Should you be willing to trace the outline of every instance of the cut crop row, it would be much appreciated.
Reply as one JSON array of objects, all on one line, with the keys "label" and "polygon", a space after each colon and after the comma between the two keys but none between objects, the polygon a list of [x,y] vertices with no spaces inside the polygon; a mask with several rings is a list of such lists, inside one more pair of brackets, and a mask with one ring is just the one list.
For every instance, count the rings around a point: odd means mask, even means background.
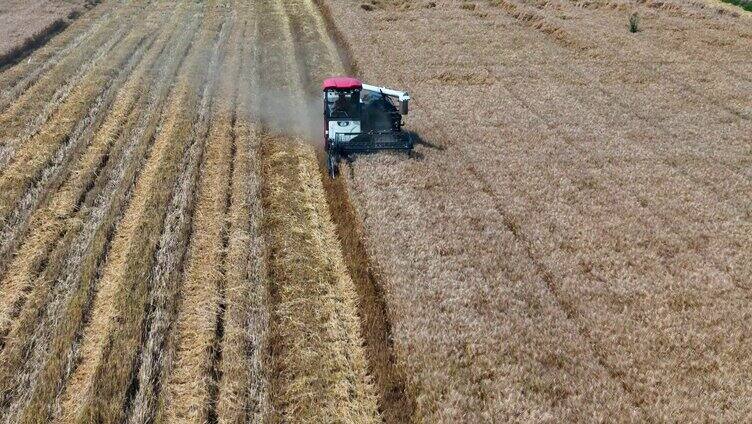
[{"label": "cut crop row", "polygon": [[4,112],[8,106],[30,87],[36,83],[42,76],[62,62],[64,58],[74,53],[76,49],[83,47],[88,39],[98,32],[104,23],[109,22],[113,9],[112,4],[106,4],[87,12],[86,19],[78,19],[64,31],[56,36],[42,47],[33,52],[29,58],[0,73],[0,113]]},{"label": "cut crop row", "polygon": [[[403,371],[397,366],[391,341],[391,328],[380,286],[373,273],[372,265],[361,240],[360,219],[350,204],[346,186],[341,179],[331,180],[325,176],[323,183],[327,196],[329,211],[336,224],[337,235],[341,242],[348,272],[352,277],[358,295],[357,304],[361,333],[365,340],[365,350],[368,368],[378,395],[379,410],[384,420],[389,423],[408,422],[414,410],[414,400],[406,390],[406,385]],[[302,71],[303,91],[309,103],[316,104],[320,95],[319,82],[331,75],[353,74],[352,68],[346,72],[341,50],[334,42],[334,38],[330,31],[335,25],[327,20],[326,10],[311,0],[286,0],[285,4],[290,20],[298,62],[308,64]],[[318,138],[318,132],[312,136]]]},{"label": "cut crop row", "polygon": [[61,58],[60,62],[25,90],[17,93],[17,97],[9,98],[10,103],[7,109],[0,114],[0,164],[7,165],[15,155],[17,150],[27,143],[54,115],[81,82],[85,82],[108,59],[108,55],[115,45],[120,43],[137,14],[133,9],[123,8],[120,13],[104,16],[91,25],[97,29],[69,54]]},{"label": "cut crop row", "polygon": [[46,124],[20,147],[13,159],[0,173],[0,187],[3,191],[0,195],[0,238],[2,242],[0,252],[0,271],[2,271],[18,241],[19,236],[26,233],[29,215],[41,204],[45,202],[47,195],[58,186],[66,175],[71,160],[82,152],[91,140],[92,134],[100,124],[111,102],[130,71],[140,60],[153,37],[143,33],[139,37],[132,33],[131,37],[122,40],[123,45],[115,44],[105,57],[110,63],[97,67],[87,79],[79,84],[63,104],[55,111]]},{"label": "cut crop row", "polygon": [[203,126],[203,136],[206,140],[206,148],[198,179],[190,241],[180,288],[181,294],[177,312],[173,318],[169,358],[170,363],[165,366],[164,379],[159,400],[159,416],[171,422],[205,422],[212,416],[214,405],[210,398],[212,393],[216,393],[216,383],[213,379],[214,361],[217,352],[215,336],[223,324],[224,262],[227,201],[234,149],[233,131],[235,102],[240,62],[241,38],[245,24],[234,14],[229,17],[221,38],[226,39],[214,53],[216,65],[210,78],[217,83],[217,92],[211,102],[202,106],[199,121]]},{"label": "cut crop row", "polygon": [[[347,274],[326,204],[313,148],[299,140],[280,135],[266,134],[262,139],[262,194],[264,209],[264,227],[268,248],[268,263],[272,309],[270,329],[271,375],[270,397],[273,405],[272,420],[322,421],[335,419],[345,422],[374,422],[378,420],[375,392],[369,380],[355,302],[356,296],[352,281]],[[260,8],[260,87],[263,94],[261,105],[287,102],[289,110],[306,110],[300,106],[308,98],[305,94],[308,89],[301,84],[302,71],[297,61],[302,55],[295,50],[308,47],[295,44],[290,19],[281,2],[277,1]],[[307,122],[287,123],[285,130],[293,133]],[[271,122],[271,129],[283,123]]]},{"label": "cut crop row", "polygon": [[91,322],[86,326],[80,353],[80,362],[73,374],[63,396],[61,417],[67,422],[122,418],[128,397],[126,392],[133,376],[135,361],[140,352],[148,291],[151,282],[149,277],[170,200],[180,173],[179,164],[193,142],[192,125],[201,101],[201,94],[195,87],[203,87],[207,77],[205,65],[206,55],[215,46],[222,23],[219,14],[207,14],[204,22],[179,73],[148,159],[136,183],[132,198],[118,227],[101,276],[91,312]]},{"label": "cut crop row", "polygon": [[260,423],[269,415],[267,352],[269,316],[268,280],[265,260],[266,252],[261,226],[263,219],[261,204],[259,159],[261,131],[255,109],[260,103],[260,91],[258,86],[259,18],[254,9],[245,18],[249,20],[244,36],[243,62],[239,79],[234,131],[235,143],[231,181],[230,204],[227,212],[228,226],[227,251],[225,261],[225,290],[224,335],[221,347],[222,354],[221,375],[216,413],[219,422],[239,422]]},{"label": "cut crop row", "polygon": [[[13,263],[20,265],[7,274],[2,289],[4,294],[0,311],[0,322],[2,333],[8,332],[3,328],[10,318],[14,316],[17,309],[22,305],[26,289],[31,284],[29,271],[35,268],[34,274],[39,273],[38,266],[46,260],[41,255],[49,256],[51,247],[34,247],[34,245],[43,246],[56,238],[52,234],[56,232],[60,235],[61,228],[51,228],[55,225],[44,226],[44,218],[32,220],[27,218],[28,222],[17,223],[21,227],[25,227],[33,221],[39,226],[34,228],[37,243],[34,243],[35,237],[31,237],[31,247],[27,241],[26,245],[35,250],[36,254],[17,256]],[[73,170],[86,172],[90,175],[94,174],[98,162],[100,162],[111,142],[108,137],[111,136],[106,131],[118,131],[128,113],[133,109],[136,101],[140,98],[137,85],[131,85],[122,96],[117,98],[118,105],[122,110],[115,109],[117,113],[108,115],[107,127],[105,132],[97,132],[98,138],[94,136],[94,130],[85,124],[90,123],[87,118],[75,125],[79,128],[86,128],[85,133],[78,136],[74,134],[74,138],[92,140],[90,153],[94,154],[93,160],[87,161],[90,157],[85,154],[83,163],[76,162]],[[133,35],[134,43],[122,46],[124,50],[119,52],[122,57],[133,56],[129,63],[117,77],[117,81],[105,92],[108,97],[115,97],[115,92],[130,75],[129,71],[134,68],[137,62],[141,62],[145,49],[153,40],[152,38],[145,46],[135,40],[145,37],[147,32],[141,26],[141,32],[135,29]],[[74,174],[74,181],[69,181],[68,190],[78,186],[78,190],[82,190],[88,187],[88,181],[75,180]],[[102,119],[104,114],[109,111],[104,105],[96,105],[89,114],[89,118],[93,112]],[[148,60],[141,63],[141,72],[146,73],[151,65]],[[17,243],[17,239],[23,232],[10,239],[7,244]],[[45,170],[44,176],[51,176],[55,167]],[[30,206],[23,215],[29,215],[34,211]],[[89,142],[82,142],[80,148],[89,147]],[[67,168],[67,164],[61,162],[58,167]],[[18,172],[22,175],[24,168],[19,166]],[[38,196],[46,196],[51,193],[43,192]],[[96,86],[88,86],[89,90],[96,90]],[[48,232],[38,232],[43,228],[47,228]],[[59,216],[62,211],[58,210],[54,212]],[[156,60],[156,56],[152,55],[151,61]],[[40,199],[35,199],[34,204],[38,204]],[[20,269],[26,269],[26,272],[19,273]],[[63,173],[63,169],[57,169],[58,173]],[[101,100],[107,103],[115,100]],[[64,181],[59,181],[55,186],[60,185]],[[103,148],[105,152],[97,152]],[[45,262],[50,262],[48,257]],[[74,156],[72,151],[70,156]],[[97,155],[101,159],[96,159]]]},{"label": "cut crop row", "polygon": [[[110,116],[98,133],[94,142],[72,173],[73,177],[54,196],[50,205],[35,216],[32,236],[22,248],[20,257],[36,255],[33,251],[44,253],[45,244],[56,242],[52,228],[63,228],[67,242],[59,243],[42,277],[47,281],[57,281],[56,285],[38,284],[31,296],[45,296],[42,290],[54,290],[47,294],[45,303],[29,306],[26,318],[20,317],[21,328],[35,328],[33,356],[26,362],[26,368],[35,372],[42,372],[41,377],[31,374],[32,393],[27,393],[31,398],[23,419],[33,419],[50,415],[52,402],[75,361],[76,341],[84,324],[94,290],[98,267],[106,253],[112,231],[129,196],[135,173],[140,169],[149,140],[156,127],[156,119],[144,111],[159,110],[180,58],[187,47],[190,37],[171,31],[161,34],[142,69],[135,73],[121,93]],[[134,95],[139,96],[138,106],[130,110],[124,107],[127,99]],[[34,309],[30,307],[46,308],[41,320],[33,320]],[[14,343],[24,340],[16,328]],[[155,60],[160,69],[147,69]],[[152,77],[157,78],[153,85],[149,82]],[[165,45],[171,45],[171,50],[164,50]],[[63,266],[52,267],[56,261]]]}]

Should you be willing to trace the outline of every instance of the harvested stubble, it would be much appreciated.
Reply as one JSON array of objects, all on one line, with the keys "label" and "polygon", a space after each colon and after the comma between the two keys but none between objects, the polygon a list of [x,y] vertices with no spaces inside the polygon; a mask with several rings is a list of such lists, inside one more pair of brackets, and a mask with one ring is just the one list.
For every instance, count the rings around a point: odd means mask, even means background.
[{"label": "harvested stubble", "polygon": [[290,29],[296,45],[296,54],[300,63],[306,65],[301,67],[303,88],[305,94],[318,101],[320,90],[320,82],[332,75],[340,75],[344,71],[340,61],[340,56],[328,33],[323,19],[318,10],[311,0],[285,0],[284,4],[289,20]]},{"label": "harvested stubble", "polygon": [[[69,422],[77,417],[84,421],[93,418],[114,418],[125,412],[116,403],[108,402],[110,396],[121,396],[125,393],[139,349],[151,266],[172,191],[179,173],[180,158],[187,151],[192,139],[192,125],[186,124],[193,121],[199,108],[201,93],[195,87],[203,87],[207,71],[205,64],[207,53],[213,51],[221,24],[218,14],[209,13],[178,76],[177,84],[171,93],[160,130],[151,149],[151,154],[137,182],[132,199],[118,228],[104,268],[92,311],[92,322],[87,326],[81,353],[81,362],[72,376],[63,399],[63,419]],[[134,280],[128,276],[140,276]]]},{"label": "harvested stubble", "polygon": [[[337,235],[342,245],[342,249],[349,273],[353,278],[358,295],[358,310],[369,368],[369,372],[373,377],[375,386],[379,396],[379,409],[385,422],[390,423],[398,423],[411,422],[415,409],[415,400],[407,390],[404,372],[396,363],[393,344],[391,324],[388,317],[387,308],[375,269],[370,259],[365,243],[361,220],[351,202],[347,187],[343,179],[331,179],[325,178],[323,182],[331,214],[337,225]],[[324,168],[325,164],[321,160],[322,174],[327,172]]]},{"label": "harvested stubble", "polygon": [[[156,256],[156,263],[152,271],[152,280],[148,303],[145,340],[140,356],[138,368],[137,385],[138,389],[131,404],[129,422],[136,423],[154,421],[166,364],[171,356],[171,351],[168,347],[168,337],[171,333],[180,286],[180,275],[183,269],[183,262],[190,233],[191,216],[193,212],[195,200],[195,189],[199,173],[195,170],[204,154],[196,155],[191,152],[187,157],[191,159],[189,165],[191,169],[182,171],[191,178],[180,178],[176,193],[173,197],[165,223],[165,230],[162,234]],[[206,109],[203,108],[201,133],[203,138],[206,125]],[[187,34],[195,33],[196,27],[188,29]],[[191,149],[196,149],[202,145],[195,142]]]},{"label": "harvested stubble", "polygon": [[225,324],[222,351],[222,366],[217,415],[220,422],[261,422],[269,414],[267,356],[267,332],[269,317],[268,285],[263,238],[261,230],[262,212],[260,202],[260,172],[258,160],[252,152],[259,152],[260,129],[258,125],[239,121],[236,125],[237,148],[232,183],[233,190],[230,213],[230,231],[228,243]]},{"label": "harvested stubble", "polygon": [[0,175],[0,220],[3,240],[2,261],[7,260],[9,251],[16,242],[17,235],[24,232],[28,217],[65,175],[71,160],[87,146],[93,132],[101,123],[105,113],[127,76],[140,61],[154,38],[145,32],[133,31],[121,43],[112,46],[116,49],[103,58],[110,63],[97,66],[49,119],[49,121],[20,146]]},{"label": "harvested stubble", "polygon": [[[37,82],[29,87],[22,83],[12,89],[3,90],[3,101],[9,104],[0,116],[0,164],[8,165],[18,149],[29,141],[61,106],[79,82],[84,81],[102,62],[115,44],[121,41],[133,19],[136,10],[124,10],[103,17],[94,25],[95,29],[91,33],[66,55],[61,58],[59,64],[36,80],[33,77],[33,69],[21,71],[22,76],[31,73],[31,82]],[[14,92],[18,99],[13,97]]]},{"label": "harvested stubble", "polygon": [[[357,216],[351,208],[346,188],[340,181],[325,178],[323,182],[330,210],[337,225],[337,234],[341,242],[349,273],[353,278],[358,297],[357,304],[361,331],[365,344],[365,352],[368,364],[368,372],[373,376],[381,416],[388,423],[409,422],[414,409],[414,401],[406,391],[403,372],[395,366],[390,327],[380,289],[371,271],[371,265],[362,243]],[[345,74],[343,59],[330,33],[333,23],[327,22],[328,12],[310,0],[289,0],[286,4],[299,62],[306,64],[302,77],[305,95],[317,104],[320,93],[319,82],[328,76]],[[350,61],[344,57],[344,62]]]},{"label": "harvested stubble", "polygon": [[19,61],[31,51],[44,44],[51,38],[64,29],[87,9],[99,1],[91,2],[84,0],[5,0],[0,7],[0,70],[4,67]]},{"label": "harvested stubble", "polygon": [[79,20],[65,31],[39,49],[28,59],[0,73],[0,112],[2,112],[26,90],[33,85],[44,75],[80,47],[98,31],[107,20],[102,18],[106,15],[111,17],[112,5],[108,3],[88,13],[86,19]]},{"label": "harvested stubble", "polygon": [[[55,172],[56,176],[54,179],[49,171],[44,172],[48,181],[62,181],[64,185],[75,187],[79,184],[88,182],[90,173],[94,171],[95,164],[101,162],[103,156],[109,147],[111,142],[103,136],[108,132],[118,131],[122,117],[119,113],[114,119],[110,116],[108,124],[104,127],[111,129],[104,131],[100,131],[100,138],[89,145],[83,140],[80,144],[84,144],[81,148],[88,147],[93,151],[86,151],[83,159],[74,157],[73,160],[84,161],[80,164],[72,165],[70,177],[67,174],[68,168],[60,165]],[[28,219],[24,222],[23,218],[27,218],[34,210],[33,206],[39,204],[45,193],[38,190],[36,198],[25,192],[24,197],[29,204],[22,208],[16,204],[8,205],[6,211],[13,209],[16,214],[16,219],[22,221],[14,226],[8,225],[3,227],[0,236],[2,240],[2,247],[0,247],[0,271],[5,269],[15,246],[21,237],[25,235],[25,230],[29,227],[28,222],[34,222]],[[27,101],[29,96],[36,98],[36,102],[41,100],[44,95],[37,90],[38,86],[55,86],[61,82],[44,79],[34,86],[30,94],[25,95],[18,103],[23,103]],[[10,291],[5,291],[2,301],[11,304],[18,303],[15,295]],[[133,97],[120,103],[119,107],[123,108],[121,112],[128,110],[133,107]],[[58,119],[70,120],[71,116],[67,114],[58,114],[54,117]],[[80,193],[87,184],[82,184],[75,193]],[[22,259],[29,259],[29,254],[22,254]],[[4,302],[1,311],[6,311],[7,306]],[[77,170],[76,167],[90,170],[88,171]],[[7,116],[15,116],[10,111]],[[109,91],[114,95],[115,89]],[[0,312],[2,317],[5,312]],[[49,103],[55,103],[51,99]],[[77,197],[81,194],[72,195]],[[58,69],[54,69],[57,74]],[[83,101],[78,98],[78,102]],[[23,209],[23,213],[18,212]],[[28,117],[24,119],[32,119]]]},{"label": "harvested stubble", "polygon": [[[293,159],[292,164],[258,152],[269,137],[259,123],[270,115],[257,110],[281,90],[284,100],[278,105],[303,114],[304,93],[316,91],[312,84],[336,66],[336,50],[312,1],[279,1],[260,5],[239,1],[220,1],[205,5],[182,2],[107,3],[87,24],[75,25],[29,58],[38,68],[23,63],[0,74],[2,135],[0,187],[6,188],[0,210],[4,223],[0,256],[2,301],[2,419],[21,422],[158,421],[200,420],[227,422],[290,420],[368,422],[378,421],[376,400],[365,361],[354,285],[347,275],[325,201],[313,149],[282,135],[270,147]],[[284,336],[271,347],[268,338],[270,310],[274,310],[274,325]],[[299,133],[309,127],[308,115],[301,115],[292,130]],[[315,59],[318,67],[303,71],[296,64]],[[265,198],[272,215],[262,214],[262,193],[275,193]]]},{"label": "harvested stubble", "polygon": [[242,49],[243,21],[238,22],[238,16],[233,16],[227,26],[232,28],[228,40],[228,51],[218,74],[211,77],[219,79],[219,87],[211,106],[209,131],[205,156],[197,189],[197,199],[193,218],[191,240],[181,288],[183,292],[175,320],[174,351],[172,363],[163,388],[161,405],[165,420],[172,422],[203,422],[216,419],[217,376],[221,367],[221,345],[224,327],[226,281],[227,217],[231,189],[230,185],[235,149],[234,131],[238,76]]},{"label": "harvested stubble", "polygon": [[[2,287],[2,301],[0,309],[0,334],[4,335],[7,331],[10,320],[15,315],[22,304],[34,273],[33,271],[51,250],[53,246],[48,245],[43,249],[37,249],[36,254],[18,255],[15,260],[16,265],[5,276]],[[39,227],[48,230],[43,235],[35,237],[41,239],[36,243],[30,244],[42,244],[54,238],[53,233],[60,234],[61,230],[53,225],[47,225],[39,221],[34,221]],[[4,256],[11,252],[9,246],[17,240],[11,237],[16,231],[21,232],[20,228],[4,228],[3,235],[9,237],[3,240],[3,249]],[[26,172],[25,163],[16,164],[16,172]],[[70,117],[62,111],[57,121],[63,120],[67,121]],[[13,203],[8,203],[3,210],[8,211],[19,205]],[[22,222],[18,226],[27,227],[27,222]],[[100,109],[96,107],[92,109],[96,114]],[[24,198],[29,198],[28,193],[24,193]],[[58,122],[51,125],[60,125]],[[45,175],[49,175],[48,170]],[[19,269],[24,270],[19,273]],[[83,101],[79,98],[78,102]],[[31,212],[30,208],[27,213]]]},{"label": "harvested stubble", "polygon": [[261,422],[269,413],[267,358],[267,332],[269,317],[268,283],[265,259],[266,255],[261,228],[262,214],[260,199],[260,170],[258,157],[260,137],[260,129],[254,109],[258,102],[257,58],[258,50],[258,16],[250,10],[248,16],[240,15],[249,20],[246,25],[242,67],[239,79],[234,131],[235,143],[231,182],[230,205],[228,211],[228,231],[226,265],[224,332],[221,349],[222,353],[221,376],[216,414],[218,421],[226,423]]},{"label": "harvested stubble", "polygon": [[[73,168],[71,176],[51,200],[50,204],[32,218],[32,236],[22,247],[19,257],[33,257],[51,249],[56,241],[52,228],[61,227],[65,237],[49,255],[45,272],[30,294],[30,299],[9,337],[10,341],[2,354],[8,368],[2,370],[21,376],[20,360],[22,352],[31,350],[25,343],[33,343],[33,360],[26,357],[26,375],[23,386],[15,383],[16,392],[30,384],[36,384],[30,394],[31,400],[21,421],[48,416],[59,382],[63,380],[74,338],[81,327],[91,296],[92,282],[97,265],[101,261],[113,220],[118,214],[119,207],[105,204],[103,208],[85,201],[84,196],[92,199],[102,192],[111,194],[116,185],[98,174],[109,175],[116,163],[128,162],[125,145],[141,114],[141,107],[147,105],[148,95],[143,89],[157,73],[153,66],[173,62],[165,59],[170,55],[164,48],[169,43],[174,49],[176,38],[173,32],[165,32],[159,36],[148,56],[133,74],[114,102],[111,113],[96,135],[90,147]],[[11,266],[13,278],[33,278],[32,270],[27,266],[19,268]],[[27,404],[19,399],[14,406],[15,411]],[[80,210],[82,203],[90,209],[88,214]],[[45,368],[41,376],[36,375],[43,363]],[[51,338],[52,354],[46,344]],[[3,381],[14,382],[8,375]],[[102,162],[105,155],[111,160]],[[164,79],[158,86],[165,87]],[[125,178],[126,187],[131,184]]]},{"label": "harvested stubble", "polygon": [[[488,419],[572,421],[598,419],[706,420],[743,421],[750,415],[746,374],[750,373],[749,331],[742,323],[749,319],[750,250],[742,248],[751,233],[749,195],[749,113],[750,77],[740,72],[749,54],[749,17],[718,13],[712,2],[641,2],[624,10],[617,2],[506,1],[501,8],[479,3],[475,11],[459,11],[452,2],[440,2],[436,8],[399,13],[389,10],[367,12],[347,7],[349,2],[333,0],[331,10],[354,51],[405,49],[389,62],[370,56],[357,57],[365,78],[410,90],[417,102],[407,122],[435,147],[419,147],[420,162],[384,155],[357,159],[348,183],[365,224],[366,237],[384,285],[397,351],[418,400],[417,419],[431,422]],[[633,8],[643,17],[644,32],[635,38],[623,28]],[[459,30],[435,43],[427,35],[446,31],[446,21],[457,22]],[[404,44],[402,36],[406,24],[422,43]],[[520,11],[542,18],[546,25],[531,24]]]},{"label": "harvested stubble", "polygon": [[267,136],[262,142],[264,162],[264,216],[269,252],[269,263],[273,309],[270,333],[274,376],[271,394],[276,414],[275,421],[294,419],[304,422],[319,422],[334,417],[341,422],[377,422],[376,399],[365,372],[366,367],[356,312],[354,287],[344,268],[340,254],[333,251],[337,244],[332,223],[322,213],[328,213],[318,175],[317,163],[311,148],[302,144],[296,147],[288,140]]},{"label": "harvested stubble", "polygon": [[[3,299],[2,308],[2,322],[7,322],[8,318],[14,315],[14,310],[23,305],[24,296],[26,293],[28,285],[24,285],[24,282],[29,283],[22,274],[20,279],[13,275],[10,275],[9,282],[3,289],[6,295]],[[13,216],[20,216],[26,219],[31,213],[37,204],[47,197],[48,192],[37,185],[37,187],[31,188],[23,195],[24,200],[29,200],[23,203],[17,211],[21,210],[24,212]],[[58,178],[67,171],[67,163],[59,162],[47,168],[43,171],[42,181],[48,182],[52,185],[56,185],[56,180],[53,176],[56,172]],[[83,135],[75,135],[75,139],[90,139],[91,134],[87,134]],[[26,227],[27,223],[22,221],[19,225]],[[31,204],[25,208],[23,206],[27,203]],[[84,144],[84,140],[77,140]],[[45,253],[49,255],[49,249]],[[45,261],[49,258],[41,258]],[[22,172],[20,168],[17,172]]]}]

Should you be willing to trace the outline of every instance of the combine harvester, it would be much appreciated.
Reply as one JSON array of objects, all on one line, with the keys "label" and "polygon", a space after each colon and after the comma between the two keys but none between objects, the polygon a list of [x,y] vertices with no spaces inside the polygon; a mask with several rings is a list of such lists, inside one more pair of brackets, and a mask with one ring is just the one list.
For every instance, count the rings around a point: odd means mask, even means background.
[{"label": "combine harvester", "polygon": [[[340,157],[353,153],[371,152],[379,150],[398,150],[410,152],[413,148],[414,142],[412,135],[402,130],[403,123],[402,116],[407,115],[410,96],[405,92],[364,84],[355,78],[347,77],[333,77],[325,80],[322,85],[324,101],[324,143],[327,156],[327,166],[330,177],[334,178],[338,173],[338,165]],[[399,107],[393,102],[395,98]]]}]

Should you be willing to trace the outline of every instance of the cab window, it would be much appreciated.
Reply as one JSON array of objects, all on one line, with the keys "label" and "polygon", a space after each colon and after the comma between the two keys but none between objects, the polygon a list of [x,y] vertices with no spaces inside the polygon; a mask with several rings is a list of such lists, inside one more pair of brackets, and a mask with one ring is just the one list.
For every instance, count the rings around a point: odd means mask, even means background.
[{"label": "cab window", "polygon": [[360,93],[356,91],[327,91],[325,94],[327,110],[330,116],[336,118],[355,118],[357,113],[357,109],[360,99]]}]

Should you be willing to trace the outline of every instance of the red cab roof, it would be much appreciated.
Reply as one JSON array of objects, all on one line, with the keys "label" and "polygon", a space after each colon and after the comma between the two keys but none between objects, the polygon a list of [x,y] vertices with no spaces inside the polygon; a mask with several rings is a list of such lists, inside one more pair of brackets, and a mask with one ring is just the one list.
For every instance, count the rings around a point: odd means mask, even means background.
[{"label": "red cab roof", "polygon": [[324,80],[322,86],[322,90],[331,89],[340,89],[344,90],[351,89],[358,89],[362,88],[362,83],[357,79],[350,77],[334,77]]}]

